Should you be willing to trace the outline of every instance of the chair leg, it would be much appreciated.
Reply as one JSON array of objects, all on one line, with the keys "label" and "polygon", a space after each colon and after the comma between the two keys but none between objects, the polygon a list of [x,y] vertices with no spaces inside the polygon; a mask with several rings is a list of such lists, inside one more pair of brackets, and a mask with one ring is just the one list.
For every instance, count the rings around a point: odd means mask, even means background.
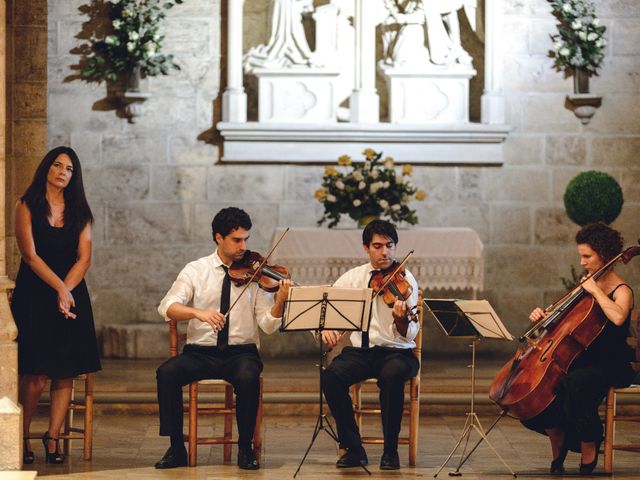
[{"label": "chair leg", "polygon": [[188,439],[188,448],[189,466],[195,467],[197,463],[197,410],[198,388],[197,382],[192,382],[189,387],[189,416]]},{"label": "chair leg", "polygon": [[616,396],[614,388],[612,386],[607,393],[606,401],[605,422],[604,453],[604,468],[606,473],[613,473],[613,457],[614,453],[613,448],[615,433],[614,419],[616,407]]},{"label": "chair leg", "polygon": [[[232,435],[233,425],[233,414],[227,413],[224,416],[224,438],[227,440],[231,439]],[[233,387],[230,385],[225,385],[225,400],[224,405],[227,410],[233,407]],[[232,445],[229,443],[225,443],[223,447],[223,457],[225,462],[231,462],[231,453]]]},{"label": "chair leg", "polygon": [[92,456],[93,430],[93,374],[90,373],[85,376],[85,400],[84,423],[84,437],[83,454],[86,461],[91,460]]},{"label": "chair leg", "polygon": [[409,437],[409,465],[416,466],[418,443],[418,435],[420,407],[419,402],[420,379],[415,377],[410,380],[410,414]]},{"label": "chair leg", "polygon": [[253,441],[254,453],[259,463],[261,461],[262,443],[262,435],[263,407],[263,380],[260,376],[259,383],[259,397],[258,410],[256,418],[256,423],[254,431]]},{"label": "chair leg", "polygon": [[[63,428],[63,435],[66,437],[70,436],[73,426],[73,421],[75,398],[75,377],[72,381],[71,394],[69,406],[66,413]],[[69,456],[70,452],[70,438],[64,438],[63,441],[63,452],[65,456]]]}]

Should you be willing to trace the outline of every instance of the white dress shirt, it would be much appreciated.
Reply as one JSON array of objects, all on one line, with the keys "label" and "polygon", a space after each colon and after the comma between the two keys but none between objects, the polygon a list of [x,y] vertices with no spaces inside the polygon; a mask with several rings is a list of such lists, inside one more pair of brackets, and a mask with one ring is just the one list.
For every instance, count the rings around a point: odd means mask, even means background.
[{"label": "white dress shirt", "polygon": [[[177,302],[181,304],[208,311],[219,311],[222,285],[225,274],[224,265],[216,250],[213,254],[188,263],[179,274],[172,286],[160,303],[158,311],[168,322],[167,311],[172,304]],[[228,344],[233,345],[249,344],[253,343],[259,346],[258,324],[265,333],[270,334],[276,331],[280,325],[281,319],[270,315],[274,300],[274,295],[259,288],[257,283],[251,283],[247,290],[230,312]],[[187,330],[187,343],[214,347],[217,343],[217,334],[210,325],[195,318],[189,320]],[[231,306],[245,286],[238,287],[232,281],[230,297]]]},{"label": "white dress shirt", "polygon": [[[414,340],[419,330],[418,322],[409,322],[406,337],[398,332],[393,319],[392,310],[384,301],[381,294],[373,301],[369,331],[369,345],[398,348],[415,348]],[[368,263],[345,272],[333,285],[339,287],[367,288],[374,267]],[[418,297],[418,285],[413,275],[405,268],[405,276],[412,287],[412,292],[407,301],[407,308],[417,305]],[[358,347],[362,346],[362,332],[352,332],[350,338],[352,345]]]}]

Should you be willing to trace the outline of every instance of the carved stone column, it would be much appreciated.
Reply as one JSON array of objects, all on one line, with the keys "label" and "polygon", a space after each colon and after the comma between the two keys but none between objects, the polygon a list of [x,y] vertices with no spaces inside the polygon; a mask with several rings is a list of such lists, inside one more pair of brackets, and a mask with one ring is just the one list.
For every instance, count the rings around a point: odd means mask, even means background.
[{"label": "carved stone column", "polygon": [[375,19],[374,11],[375,3],[370,0],[356,0],[356,10],[354,19],[355,27],[355,83],[353,93],[350,98],[351,122],[360,123],[379,123],[379,98],[375,86],[376,71],[375,50]]},{"label": "carved stone column", "polygon": [[247,121],[247,97],[243,85],[243,68],[242,64],[243,46],[243,8],[244,0],[227,0],[228,5],[227,26],[227,85],[223,97],[223,110],[222,114],[223,122],[236,122],[243,123]]},{"label": "carved stone column", "polygon": [[481,122],[485,124],[505,124],[505,103],[502,90],[502,75],[503,67],[502,60],[503,24],[501,20],[503,4],[503,0],[485,0],[485,49],[484,90],[481,99]]}]

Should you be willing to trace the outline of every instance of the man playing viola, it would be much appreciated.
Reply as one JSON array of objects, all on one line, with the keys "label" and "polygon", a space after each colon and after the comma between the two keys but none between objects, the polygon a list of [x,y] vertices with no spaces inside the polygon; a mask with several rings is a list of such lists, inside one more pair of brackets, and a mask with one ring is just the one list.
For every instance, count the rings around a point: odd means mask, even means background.
[{"label": "man playing viola", "polygon": [[244,287],[233,284],[228,272],[229,266],[243,258],[252,223],[247,213],[235,207],[230,207],[219,210],[212,222],[212,236],[218,248],[210,255],[191,262],[184,267],[158,307],[159,313],[167,320],[188,321],[187,340],[183,353],[164,362],[157,370],[157,384],[160,420],[160,435],[170,437],[170,448],[154,466],[161,469],[187,466],[187,454],[184,444],[182,386],[201,379],[224,379],[233,385],[236,396],[236,416],[238,428],[238,466],[243,469],[258,469],[259,465],[251,446],[259,401],[259,377],[263,367],[258,351],[258,326],[266,333],[273,333],[279,328],[291,280],[281,280],[277,294],[269,294],[259,288],[257,283],[251,283],[242,295]]},{"label": "man playing viola", "polygon": [[[341,447],[346,448],[346,452],[336,463],[337,468],[357,467],[369,464],[354,416],[352,402],[348,392],[350,386],[369,378],[376,378],[380,389],[381,416],[384,439],[384,450],[380,462],[380,469],[400,469],[397,448],[403,410],[405,382],[418,372],[419,364],[412,351],[415,346],[414,340],[419,330],[419,323],[409,320],[409,313],[415,308],[418,298],[418,286],[412,274],[405,269],[406,279],[412,287],[412,292],[406,300],[399,299],[390,307],[383,301],[381,293],[373,302],[368,333],[352,332],[350,338],[353,346],[345,347],[322,374],[322,388],[336,423]],[[391,223],[381,220],[374,220],[366,226],[363,232],[363,247],[369,258],[369,262],[344,273],[333,286],[342,287],[367,288],[371,283],[371,279],[382,271],[393,271],[395,250],[398,242],[397,232]],[[322,332],[323,341],[333,348],[337,344],[342,332],[326,330]]]}]

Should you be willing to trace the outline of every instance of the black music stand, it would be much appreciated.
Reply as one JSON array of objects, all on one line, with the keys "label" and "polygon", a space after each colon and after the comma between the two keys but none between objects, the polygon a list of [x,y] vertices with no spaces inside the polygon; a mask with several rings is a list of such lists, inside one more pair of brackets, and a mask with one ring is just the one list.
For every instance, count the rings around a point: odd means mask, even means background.
[{"label": "black music stand", "polygon": [[[338,437],[324,412],[324,405],[321,380],[324,356],[323,343],[321,336],[322,330],[360,331],[368,332],[372,302],[372,288],[341,288],[326,286],[319,287],[292,287],[289,291],[289,296],[285,304],[285,310],[282,320],[281,331],[307,331],[318,332],[319,340],[319,412],[310,443],[293,477],[295,478],[300,470],[320,431],[325,431],[335,442],[339,443]],[[371,475],[368,469],[362,464],[364,470]]]},{"label": "black music stand", "polygon": [[[476,344],[483,338],[491,338],[509,340],[515,340],[500,320],[487,300],[454,300],[426,299],[424,303],[424,314],[432,317],[443,330],[447,336],[455,338],[471,339],[472,358],[471,369],[471,393],[470,410],[466,415],[466,421],[458,441],[443,463],[433,477],[437,477],[464,441],[464,444],[459,463],[455,471],[448,474],[452,476],[462,476],[460,469],[483,440],[484,440],[494,453],[512,475],[516,477],[514,472],[487,438],[487,435],[503,415],[502,413],[487,432],[485,431],[475,411],[475,368]],[[475,430],[481,438],[465,457],[471,432]]]}]

